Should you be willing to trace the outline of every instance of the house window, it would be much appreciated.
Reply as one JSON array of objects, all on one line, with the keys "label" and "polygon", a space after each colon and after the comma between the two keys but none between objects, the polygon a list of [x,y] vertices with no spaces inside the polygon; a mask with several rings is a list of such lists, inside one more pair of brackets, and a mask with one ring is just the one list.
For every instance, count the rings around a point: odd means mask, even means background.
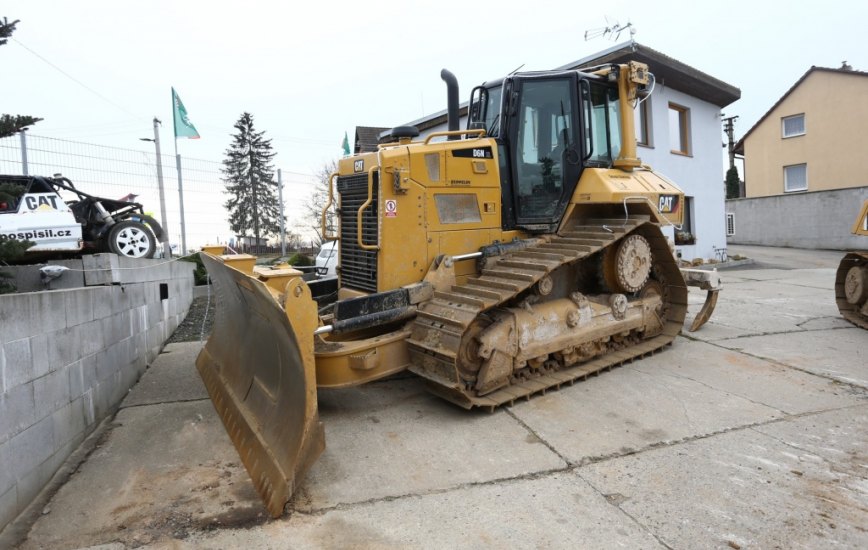
[{"label": "house window", "polygon": [[804,114],[800,114],[798,115],[782,118],[782,137],[786,138],[803,135],[805,134],[805,123]]},{"label": "house window", "polygon": [[670,144],[671,152],[676,154],[689,155],[690,151],[689,140],[690,136],[689,129],[689,109],[672,103],[669,103],[669,124]]},{"label": "house window", "polygon": [[784,192],[806,191],[808,189],[807,174],[807,164],[797,164],[799,165],[784,166]]},{"label": "house window", "polygon": [[684,199],[684,205],[683,222],[680,229],[676,228],[675,233],[675,245],[693,245],[696,241],[696,237],[693,231],[692,224],[692,214],[694,198],[685,196]]},{"label": "house window", "polygon": [[637,145],[651,147],[651,128],[650,113],[649,98],[638,104],[634,109],[635,119],[635,133]]},{"label": "house window", "polygon": [[726,236],[734,236],[735,232],[734,213],[726,213]]}]

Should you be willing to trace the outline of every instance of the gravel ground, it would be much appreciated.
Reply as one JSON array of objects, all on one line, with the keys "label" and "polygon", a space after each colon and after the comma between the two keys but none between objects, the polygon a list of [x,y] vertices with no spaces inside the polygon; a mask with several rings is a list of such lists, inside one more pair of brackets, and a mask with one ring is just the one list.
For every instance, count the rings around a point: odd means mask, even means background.
[{"label": "gravel ground", "polygon": [[214,296],[211,296],[210,304],[207,296],[203,297],[194,298],[189,309],[188,314],[166,343],[171,343],[197,341],[207,339],[211,330],[215,316],[215,307]]}]

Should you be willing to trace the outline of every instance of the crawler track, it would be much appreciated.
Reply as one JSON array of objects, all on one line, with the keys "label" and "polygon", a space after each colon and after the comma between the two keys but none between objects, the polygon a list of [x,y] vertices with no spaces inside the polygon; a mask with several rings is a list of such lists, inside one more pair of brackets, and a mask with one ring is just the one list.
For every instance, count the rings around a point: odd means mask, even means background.
[{"label": "crawler track", "polygon": [[[868,330],[868,303],[863,302],[855,304],[848,302],[846,286],[848,273],[854,268],[860,268],[863,270],[868,270],[868,252],[849,252],[841,261],[836,273],[835,288],[835,296],[839,311],[844,318],[855,325]],[[850,292],[853,293],[854,289],[851,288]],[[850,284],[855,283],[852,280]]]},{"label": "crawler track", "polygon": [[[447,292],[436,292],[433,299],[420,306],[409,342],[411,370],[428,379],[431,392],[466,408],[480,407],[491,408],[571,383],[649,354],[671,343],[682,328],[687,307],[687,289],[660,228],[642,216],[632,216],[627,219],[587,219],[545,242],[499,258],[493,266]],[[640,333],[624,338],[599,338],[590,343],[605,347],[606,352],[584,362],[569,364],[552,360],[529,375],[513,376],[510,384],[480,396],[473,386],[474,366],[468,363],[463,347],[473,337],[477,323],[495,308],[516,307],[540,280],[558,270],[588,262],[633,233],[644,235],[650,245],[653,259],[653,277],[662,289],[664,323],[658,334],[646,338]],[[570,291],[585,293],[585,288],[571,288]],[[588,342],[579,340],[574,346]]]}]

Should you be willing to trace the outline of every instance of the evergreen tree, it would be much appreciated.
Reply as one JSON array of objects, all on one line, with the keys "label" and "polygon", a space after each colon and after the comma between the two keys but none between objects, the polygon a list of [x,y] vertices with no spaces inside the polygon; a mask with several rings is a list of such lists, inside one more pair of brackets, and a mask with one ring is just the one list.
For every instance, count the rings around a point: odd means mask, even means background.
[{"label": "evergreen tree", "polygon": [[[16,260],[23,256],[26,250],[35,244],[31,241],[10,240],[6,241],[0,241],[0,265],[4,265],[6,262]],[[23,187],[7,183],[0,183],[0,209],[5,209],[20,197],[23,192]],[[15,286],[7,280],[10,276],[6,273],[0,271],[0,294],[11,292],[15,291]]]},{"label": "evergreen tree", "polygon": [[21,21],[19,20],[15,20],[11,22],[8,21],[8,18],[4,17],[0,22],[0,45],[5,45],[8,39],[16,29],[16,25]]},{"label": "evergreen tree", "polygon": [[230,227],[236,235],[247,236],[252,229],[257,245],[262,234],[278,235],[281,214],[276,196],[272,160],[275,155],[272,151],[271,140],[263,138],[264,132],[255,132],[252,115],[244,112],[234,126],[237,131],[233,136],[233,140],[226,152],[222,170],[226,187],[225,192],[230,197],[224,205],[230,214],[229,219]]},{"label": "evergreen tree", "polygon": [[727,170],[725,182],[726,194],[727,199],[739,198],[740,194],[740,181],[737,169],[734,166]]},{"label": "evergreen tree", "polygon": [[[4,114],[0,116],[0,138],[9,137],[26,127],[34,124],[43,119],[24,115],[12,115]],[[0,46],[5,45],[8,39],[16,29],[16,26],[19,20],[9,22],[7,18],[3,17],[0,21]]]}]

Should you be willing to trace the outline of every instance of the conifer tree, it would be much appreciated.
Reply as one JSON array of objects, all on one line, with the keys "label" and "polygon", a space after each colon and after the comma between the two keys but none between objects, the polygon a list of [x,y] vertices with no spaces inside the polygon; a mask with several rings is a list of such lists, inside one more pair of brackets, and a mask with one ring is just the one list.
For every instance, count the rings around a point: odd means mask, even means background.
[{"label": "conifer tree", "polygon": [[725,186],[726,190],[726,198],[728,199],[739,198],[740,194],[740,181],[737,169],[738,168],[732,167],[726,172]]},{"label": "conifer tree", "polygon": [[[2,114],[0,117],[0,138],[11,136],[25,128],[34,124],[43,119],[24,115],[16,115]],[[21,21],[16,20],[9,22],[8,18],[4,17],[0,21],[0,46],[5,45],[16,29],[16,25]]]},{"label": "conifer tree", "polygon": [[[9,261],[17,260],[22,257],[27,249],[35,244],[31,241],[13,240],[0,241],[0,265],[5,265]],[[0,210],[6,210],[10,208],[10,204],[14,203],[23,194],[23,188],[14,184],[4,183],[0,183]],[[10,277],[7,273],[0,271],[0,294],[11,292],[15,290],[15,285],[8,281]]]},{"label": "conifer tree", "polygon": [[279,234],[279,222],[281,214],[276,196],[272,160],[275,154],[272,150],[271,140],[263,138],[265,132],[255,132],[252,114],[244,112],[234,126],[237,131],[233,136],[233,140],[226,152],[222,171],[224,175],[225,193],[230,196],[223,206],[228,210],[230,227],[235,234],[245,236],[252,231],[258,245],[262,235]]}]

